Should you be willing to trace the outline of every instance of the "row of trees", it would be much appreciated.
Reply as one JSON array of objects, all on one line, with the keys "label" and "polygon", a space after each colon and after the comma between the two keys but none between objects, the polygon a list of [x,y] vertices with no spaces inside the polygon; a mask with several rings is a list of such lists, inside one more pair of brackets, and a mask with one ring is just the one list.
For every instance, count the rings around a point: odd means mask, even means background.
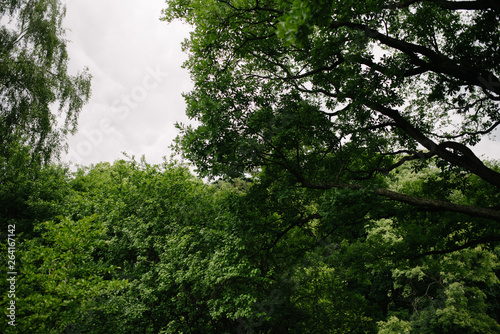
[{"label": "row of trees", "polygon": [[[193,176],[185,165],[173,161],[154,166],[133,158],[81,168],[73,172],[54,160],[64,144],[64,135],[74,129],[78,113],[90,94],[88,73],[72,77],[66,73],[67,58],[61,23],[64,11],[58,0],[0,1],[0,13],[12,20],[0,30],[2,50],[0,81],[2,144],[0,167],[1,271],[7,272],[7,225],[16,226],[16,328],[1,321],[1,331],[18,333],[496,333],[500,330],[499,273],[500,165],[477,158],[469,148],[500,125],[499,5],[494,1],[354,1],[170,0],[164,14],[166,20],[183,19],[194,26],[194,31],[184,45],[190,57],[185,66],[191,71],[195,89],[186,95],[187,114],[199,124],[196,128],[179,124],[178,152],[195,165],[199,176]],[[53,103],[67,120],[59,128]],[[3,293],[0,304],[5,312],[11,297]],[[2,280],[0,289],[8,292],[10,282]]]},{"label": "row of trees", "polygon": [[[22,198],[32,226],[17,237],[19,271],[16,294],[17,328],[13,333],[239,333],[412,333],[496,333],[499,329],[499,248],[475,244],[463,248],[460,240],[492,228],[486,219],[471,220],[454,213],[427,213],[381,201],[373,191],[353,193],[345,188],[323,191],[283,186],[283,180],[269,179],[262,173],[248,180],[238,179],[207,184],[190,174],[188,167],[173,163],[152,165],[132,159],[100,164],[73,172],[56,165],[44,167],[35,181],[26,180],[16,195]],[[430,166],[419,173],[421,179],[413,179],[410,170],[401,169],[389,186],[420,196],[427,195],[443,184],[436,167]],[[471,193],[454,192],[453,197],[464,202],[493,196],[481,187],[481,179],[470,179]],[[25,219],[9,219],[18,228],[28,226]],[[2,263],[6,263],[6,245],[2,243]],[[51,191],[22,193],[25,188]],[[2,281],[2,291],[8,291],[8,282]],[[3,294],[3,308],[9,299]],[[2,322],[4,330],[12,329]]]}]

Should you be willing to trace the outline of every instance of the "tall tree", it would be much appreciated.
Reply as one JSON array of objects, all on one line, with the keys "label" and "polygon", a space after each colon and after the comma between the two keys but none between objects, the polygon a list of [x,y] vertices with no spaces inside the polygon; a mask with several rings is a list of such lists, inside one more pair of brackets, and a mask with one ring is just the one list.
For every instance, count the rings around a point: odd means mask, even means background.
[{"label": "tall tree", "polygon": [[76,75],[70,75],[67,70],[68,56],[62,21],[65,14],[65,8],[59,0],[16,0],[12,1],[2,0],[0,4],[0,20],[3,24],[0,28],[0,153],[3,158],[13,156],[12,142],[17,142],[29,146],[34,160],[38,162],[45,162],[58,154],[63,145],[63,140],[68,133],[75,131],[79,112],[90,96],[90,75],[86,70]]},{"label": "tall tree", "polygon": [[[190,57],[185,65],[190,70],[195,88],[185,95],[188,116],[198,122],[198,127],[180,125],[179,150],[196,165],[203,176],[232,178],[251,174],[255,181],[245,201],[257,203],[248,215],[268,217],[248,219],[248,230],[258,234],[255,253],[264,258],[262,270],[272,272],[282,294],[269,304],[290,303],[291,307],[263,312],[262,321],[249,324],[248,329],[264,333],[271,328],[292,332],[313,325],[315,332],[356,331],[395,333],[405,332],[442,333],[450,332],[493,333],[498,330],[498,242],[500,238],[500,175],[498,165],[482,161],[470,149],[500,126],[500,48],[500,6],[494,1],[413,1],[233,0],[198,1],[170,0],[164,14],[167,21],[182,19],[195,27],[184,46]],[[269,205],[275,213],[267,215],[263,208]],[[292,317],[294,324],[279,321]],[[303,263],[297,254],[306,254]],[[288,271],[280,265],[290,263]],[[312,324],[304,319],[317,318]]]},{"label": "tall tree", "polygon": [[[185,167],[170,163],[154,165],[132,161],[118,161],[113,164],[102,163],[87,169],[79,169],[71,183],[76,192],[67,207],[73,219],[90,233],[92,228],[105,227],[107,232],[95,241],[101,241],[101,247],[95,247],[91,250],[94,261],[89,261],[89,267],[95,266],[95,276],[87,276],[86,281],[101,279],[110,284],[112,280],[129,282],[125,290],[103,289],[100,294],[81,307],[80,319],[73,317],[71,327],[75,332],[90,333],[102,333],[108,331],[116,333],[227,333],[238,327],[238,318],[252,318],[251,307],[262,293],[257,287],[265,281],[250,262],[241,237],[234,229],[236,217],[227,208],[237,197],[230,189],[213,187],[194,177]],[[99,275],[98,268],[118,268],[109,274]],[[64,275],[71,277],[81,274],[64,270]],[[61,246],[57,243],[50,248],[55,251]],[[87,241],[77,240],[81,246],[87,245]],[[84,227],[85,222],[93,223],[90,228]],[[65,295],[61,293],[60,298],[65,299]],[[65,235],[72,240],[77,238]]]},{"label": "tall tree", "polygon": [[484,164],[470,148],[500,125],[500,71],[499,26],[500,6],[495,1],[304,1],[222,1],[214,2],[171,0],[164,12],[166,20],[182,19],[196,27],[185,46],[191,56],[185,65],[191,72],[196,87],[186,96],[188,116],[201,122],[197,128],[181,126],[183,134],[179,140],[185,155],[195,162],[203,175],[236,175],[271,166],[287,173],[292,181],[304,187],[318,189],[344,188],[356,191],[370,185],[378,196],[428,210],[449,211],[500,221],[500,211],[496,208],[412,196],[386,188],[376,176],[385,175],[396,168],[415,160],[423,162],[435,157],[446,179],[459,178],[466,183],[466,175],[474,174],[496,189],[500,188],[500,173]]}]

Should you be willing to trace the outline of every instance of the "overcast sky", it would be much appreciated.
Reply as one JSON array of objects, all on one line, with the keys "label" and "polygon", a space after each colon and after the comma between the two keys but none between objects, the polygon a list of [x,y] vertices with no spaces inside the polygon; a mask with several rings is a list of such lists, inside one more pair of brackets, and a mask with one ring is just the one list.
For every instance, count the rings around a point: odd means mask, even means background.
[{"label": "overcast sky", "polygon": [[[68,29],[67,36],[69,42],[70,70],[76,71],[87,66],[93,76],[91,101],[84,108],[80,115],[78,133],[69,139],[69,152],[62,160],[85,165],[102,161],[112,161],[123,158],[122,151],[139,158],[144,154],[148,163],[160,163],[163,156],[170,156],[169,146],[178,133],[174,126],[175,122],[189,122],[184,114],[185,106],[181,93],[190,91],[192,86],[188,72],[180,67],[186,59],[186,54],[181,51],[181,42],[188,36],[190,27],[179,22],[169,23],[160,21],[161,11],[166,5],[163,0],[65,0],[67,7],[67,14],[65,24]],[[487,140],[479,144],[474,150],[477,154],[500,159],[500,144],[498,137],[495,141]]]},{"label": "overcast sky", "polygon": [[171,154],[168,147],[178,133],[174,126],[175,122],[187,122],[184,101],[181,94],[190,90],[191,86],[188,72],[180,67],[187,57],[181,50],[181,43],[189,34],[189,26],[176,22],[171,24],[159,20],[162,9],[166,7],[164,0],[66,0],[67,12],[65,24],[68,30],[66,36],[69,41],[70,71],[75,72],[87,66],[92,74],[92,98],[80,113],[78,133],[69,139],[69,152],[62,160],[85,165],[102,161],[113,161],[123,157],[123,151],[138,157],[145,155],[148,162],[157,163],[161,161],[163,156]]}]

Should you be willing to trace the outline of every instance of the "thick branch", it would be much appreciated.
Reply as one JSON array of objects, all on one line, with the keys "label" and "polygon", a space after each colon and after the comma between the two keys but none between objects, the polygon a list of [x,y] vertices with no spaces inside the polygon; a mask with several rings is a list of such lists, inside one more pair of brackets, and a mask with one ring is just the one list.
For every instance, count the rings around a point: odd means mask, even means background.
[{"label": "thick branch", "polygon": [[396,201],[405,203],[416,206],[425,207],[437,210],[453,212],[466,214],[472,216],[485,218],[500,221],[500,211],[480,207],[458,204],[439,200],[417,197],[407,195],[395,192],[387,189],[380,188],[375,190],[376,194]]},{"label": "thick branch", "polygon": [[[440,200],[419,197],[407,195],[383,188],[378,188],[374,190],[376,195],[400,202],[415,206],[427,208],[440,211],[444,211],[460,213],[475,217],[480,217],[500,221],[500,211],[487,208],[458,204]],[[301,182],[303,187],[314,189],[330,189],[334,188],[358,190],[364,189],[363,186],[356,184],[319,184],[311,183],[302,180]]]},{"label": "thick branch", "polygon": [[[460,80],[467,84],[481,87],[488,96],[494,100],[500,99],[500,79],[490,72],[466,67],[465,64],[459,64],[444,55],[426,47],[397,39],[381,33],[365,25],[356,23],[335,21],[331,23],[330,27],[334,29],[342,27],[348,27],[355,30],[364,31],[365,35],[376,40],[385,45],[402,52],[409,56],[412,63],[419,68],[413,70],[416,74],[428,71],[446,75]],[[427,62],[418,55],[426,57],[430,60]]]},{"label": "thick branch", "polygon": [[[366,106],[377,111],[394,120],[398,127],[420,144],[428,149],[430,153],[434,154],[453,165],[461,167],[477,175],[487,182],[499,188],[500,188],[500,174],[484,165],[480,159],[468,148],[465,145],[451,141],[437,144],[425,135],[404,118],[400,114],[397,110],[393,109],[375,103]],[[455,152],[451,152],[446,149],[452,148]]]}]

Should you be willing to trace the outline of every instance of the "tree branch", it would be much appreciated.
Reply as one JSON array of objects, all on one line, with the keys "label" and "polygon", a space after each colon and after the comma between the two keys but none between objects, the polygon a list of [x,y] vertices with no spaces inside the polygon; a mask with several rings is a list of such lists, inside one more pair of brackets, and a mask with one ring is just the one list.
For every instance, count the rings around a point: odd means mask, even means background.
[{"label": "tree branch", "polygon": [[[371,103],[370,105],[364,104],[369,108],[375,110],[388,117],[394,120],[398,127],[420,144],[428,149],[429,152],[452,164],[463,168],[477,175],[487,182],[500,188],[500,174],[484,165],[482,162],[469,148],[462,144],[450,141],[439,144],[437,144],[425,135],[402,116],[399,111],[376,103]],[[447,148],[455,149],[455,153],[448,151]]]},{"label": "tree branch", "polygon": [[[400,51],[404,53],[410,57],[412,63],[417,66],[417,69],[410,70],[417,74],[429,71],[450,76],[460,80],[467,84],[481,87],[485,93],[489,97],[494,100],[500,99],[500,79],[490,72],[481,70],[474,68],[467,68],[464,64],[460,64],[442,54],[423,46],[411,43],[385,35],[363,24],[348,22],[333,21],[330,26],[333,30],[342,27],[346,27],[363,32],[366,36],[374,39],[387,46]],[[429,58],[428,63],[417,55],[420,55]],[[409,71],[407,74],[413,73]]]},{"label": "tree branch", "polygon": [[[500,211],[487,208],[458,204],[440,200],[419,197],[407,195],[383,188],[378,188],[373,191],[376,195],[387,198],[391,200],[408,204],[414,206],[429,208],[434,210],[452,212],[465,214],[473,217],[477,217],[491,219],[496,221],[500,221]],[[366,189],[362,185],[356,184],[323,184],[309,183],[302,178],[300,181],[303,187],[314,189],[331,189],[335,188],[357,190]]]},{"label": "tree branch", "polygon": [[466,1],[457,1],[435,0],[408,0],[410,1],[396,2],[387,4],[384,8],[391,9],[399,9],[406,8],[416,3],[423,2],[431,2],[442,8],[452,10],[482,10],[491,8],[494,9],[498,9],[499,5],[498,1],[494,0],[488,0]]},{"label": "tree branch", "polygon": [[476,240],[470,241],[458,246],[452,247],[448,249],[435,250],[422,253],[415,255],[414,258],[420,258],[425,256],[434,255],[441,255],[451,253],[460,250],[483,244],[491,243],[500,241],[500,237],[498,236],[487,236],[489,237],[484,237]]},{"label": "tree branch", "polygon": [[500,3],[495,0],[488,0],[466,1],[455,1],[433,0],[426,0],[434,3],[440,7],[447,9],[454,10],[474,10],[497,9],[497,11],[500,7]]},{"label": "tree branch", "polygon": [[277,245],[277,244],[282,237],[283,237],[291,230],[295,227],[299,227],[305,224],[314,219],[320,219],[321,215],[317,213],[308,216],[304,218],[299,219],[289,226],[286,229],[279,233],[275,240],[272,243],[266,250],[268,252]]},{"label": "tree branch", "polygon": [[[395,163],[387,167],[383,168],[378,167],[368,171],[362,171],[356,172],[350,171],[348,172],[355,173],[366,173],[367,176],[360,178],[354,178],[357,180],[367,180],[373,177],[374,173],[380,173],[386,175],[393,170],[399,167],[405,163],[411,161],[421,159],[427,159],[432,157],[436,154],[429,152],[426,153],[422,152],[416,152],[412,155],[408,155],[403,157]],[[390,155],[390,153],[383,153],[382,155]],[[379,163],[378,165],[380,165],[380,161]]]}]

